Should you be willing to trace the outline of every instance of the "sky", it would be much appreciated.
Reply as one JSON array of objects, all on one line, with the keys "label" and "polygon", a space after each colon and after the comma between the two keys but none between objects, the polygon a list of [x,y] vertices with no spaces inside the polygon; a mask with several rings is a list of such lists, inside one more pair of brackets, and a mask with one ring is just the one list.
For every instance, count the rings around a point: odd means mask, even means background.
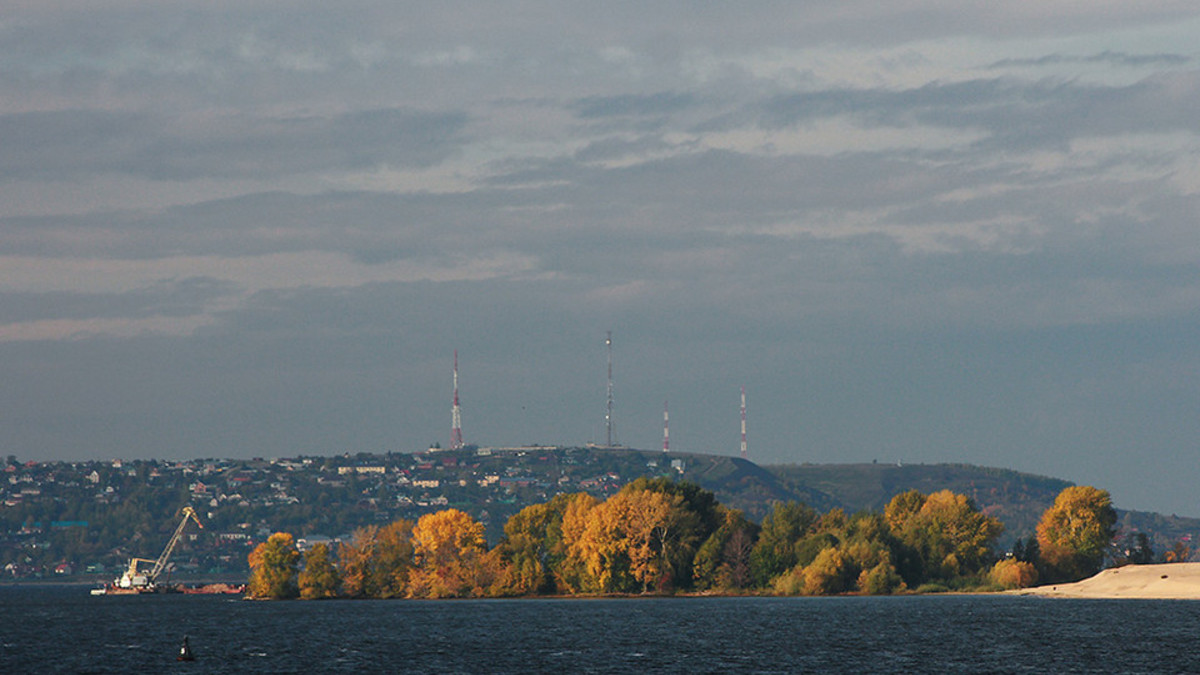
[{"label": "sky", "polygon": [[418,450],[450,441],[453,350],[458,350],[463,438],[484,446],[605,443],[607,332],[612,332],[615,441],[658,450],[669,404],[671,450],[736,455],[740,444],[740,387],[746,387],[749,458],[764,464],[853,462],[968,463],[1043,474],[1109,489],[1117,507],[1200,517],[1200,46],[1200,6],[1192,0],[1048,0],[977,4],[942,0],[759,2],[283,2],[271,0],[7,0],[0,16],[0,454],[35,460],[297,456]]}]

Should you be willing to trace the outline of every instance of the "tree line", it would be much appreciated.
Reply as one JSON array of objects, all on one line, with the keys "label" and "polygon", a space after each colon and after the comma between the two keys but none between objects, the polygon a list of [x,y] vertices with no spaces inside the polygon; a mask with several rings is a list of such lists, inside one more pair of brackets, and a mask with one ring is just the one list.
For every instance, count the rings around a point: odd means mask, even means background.
[{"label": "tree line", "polygon": [[585,493],[563,494],[523,509],[506,522],[501,542],[488,549],[482,524],[458,509],[442,510],[419,518],[360,528],[335,548],[321,543],[302,555],[290,533],[274,533],[250,554],[249,596],[263,598],[426,598],[669,593],[823,595],[847,593],[878,594],[948,590],[996,590],[1077,580],[1099,571],[1118,519],[1107,492],[1091,487],[1068,487],[1044,514],[1034,537],[1018,542],[1011,554],[998,555],[994,545],[1004,526],[998,520],[980,511],[969,497],[946,490],[927,494],[914,490],[896,495],[881,512],[866,511],[849,515],[837,508],[822,514],[800,502],[777,502],[759,525],[718,502],[712,493],[688,482],[640,478],[603,502]]}]

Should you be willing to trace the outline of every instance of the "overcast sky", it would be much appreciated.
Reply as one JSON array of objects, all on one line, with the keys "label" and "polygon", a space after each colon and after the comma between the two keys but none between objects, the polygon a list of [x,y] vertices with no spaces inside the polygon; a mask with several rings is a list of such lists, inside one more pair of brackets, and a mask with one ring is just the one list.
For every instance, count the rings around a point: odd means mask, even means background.
[{"label": "overcast sky", "polygon": [[450,439],[452,350],[458,349],[464,439],[483,445],[604,442],[606,331],[613,331],[616,440],[636,448],[661,449],[663,404],[670,401],[672,450],[733,455],[739,451],[739,387],[747,388],[750,458],[760,462],[964,462],[1045,474],[1111,490],[1118,507],[1200,515],[1200,7],[1194,0],[1004,2],[819,0],[771,2],[278,2],[266,0],[8,0],[0,14],[0,453],[24,459],[263,457],[419,450]]}]

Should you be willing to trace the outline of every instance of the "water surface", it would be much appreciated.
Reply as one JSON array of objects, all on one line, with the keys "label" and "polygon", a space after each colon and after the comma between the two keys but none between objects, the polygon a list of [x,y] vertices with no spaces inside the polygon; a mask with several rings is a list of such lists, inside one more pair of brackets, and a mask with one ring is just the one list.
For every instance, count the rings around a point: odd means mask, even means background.
[{"label": "water surface", "polygon": [[[331,672],[519,673],[534,672],[748,672],[752,673],[839,672],[1200,672],[1199,601],[1070,600],[1004,596],[960,596],[800,598],[689,598],[671,599],[251,602],[232,596],[89,596],[85,587],[0,586],[0,673],[47,672],[131,673],[139,672],[246,673]],[[173,660],[184,635],[188,635],[198,660],[182,664]]]}]

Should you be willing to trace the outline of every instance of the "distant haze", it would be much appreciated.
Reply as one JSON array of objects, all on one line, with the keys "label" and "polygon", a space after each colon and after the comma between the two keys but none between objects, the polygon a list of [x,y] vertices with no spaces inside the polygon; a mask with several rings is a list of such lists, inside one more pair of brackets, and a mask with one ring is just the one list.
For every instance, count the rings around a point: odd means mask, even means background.
[{"label": "distant haze", "polygon": [[738,3],[118,1],[17,0],[0,13],[0,453],[26,459],[239,457],[419,450],[450,439],[452,350],[458,349],[464,440],[485,445],[604,443],[606,331],[613,331],[615,439],[630,447],[661,448],[663,402],[669,400],[672,450],[735,455],[740,444],[739,387],[746,387],[749,456],[758,462],[960,462],[1011,468],[1109,488],[1118,507],[1200,516],[1200,222],[1200,4],[1178,0],[1012,3],[815,1]]}]

